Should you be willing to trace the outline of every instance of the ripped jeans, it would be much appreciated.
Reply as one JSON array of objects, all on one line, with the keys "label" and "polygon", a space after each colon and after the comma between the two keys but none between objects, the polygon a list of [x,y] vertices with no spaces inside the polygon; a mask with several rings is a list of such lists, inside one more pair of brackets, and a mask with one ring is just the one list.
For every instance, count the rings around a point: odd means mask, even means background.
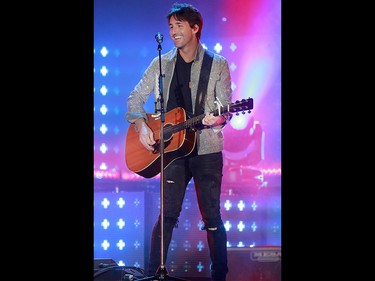
[{"label": "ripped jeans", "polygon": [[[223,224],[220,211],[220,201],[223,161],[222,152],[203,155],[196,155],[185,158],[177,159],[164,169],[164,239],[164,259],[163,263],[165,264],[169,247],[171,241],[173,230],[177,223],[181,211],[186,189],[190,180],[193,178],[196,192],[197,200],[200,212],[204,225],[203,229],[207,231],[207,240],[210,254],[211,264],[211,276],[213,281],[225,281],[225,277],[228,271],[227,262],[227,249],[226,245],[227,239],[226,231]],[[158,270],[161,256],[160,251],[160,214],[158,219],[154,226],[152,233],[148,272],[150,276],[154,275]]]}]

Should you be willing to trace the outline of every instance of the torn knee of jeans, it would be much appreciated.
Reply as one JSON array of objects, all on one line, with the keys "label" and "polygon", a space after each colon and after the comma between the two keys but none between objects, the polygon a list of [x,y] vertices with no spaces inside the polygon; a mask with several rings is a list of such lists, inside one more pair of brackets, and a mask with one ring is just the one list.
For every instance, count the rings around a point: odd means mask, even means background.
[{"label": "torn knee of jeans", "polygon": [[218,227],[212,226],[205,226],[200,229],[202,230],[212,231],[216,231],[218,230],[222,227],[225,227],[222,225],[220,226],[216,226]]},{"label": "torn knee of jeans", "polygon": [[217,229],[217,227],[213,227],[215,228],[207,228],[207,230],[212,231],[218,230]]},{"label": "torn knee of jeans", "polygon": [[215,231],[219,228],[217,227],[209,227],[205,226],[201,228],[201,230],[214,231]]}]

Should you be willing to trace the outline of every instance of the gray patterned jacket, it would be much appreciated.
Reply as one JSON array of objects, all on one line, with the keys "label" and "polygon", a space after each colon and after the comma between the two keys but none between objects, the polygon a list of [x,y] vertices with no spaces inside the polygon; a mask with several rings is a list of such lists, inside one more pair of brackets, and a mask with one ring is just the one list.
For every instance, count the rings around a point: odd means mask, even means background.
[{"label": "gray patterned jacket", "polygon": [[[141,79],[130,94],[127,100],[127,112],[125,117],[128,122],[132,123],[138,118],[143,117],[148,122],[145,110],[144,105],[153,92],[156,99],[159,95],[158,82],[160,72],[159,57],[155,57],[150,64],[144,73]],[[222,56],[215,53],[213,60],[207,91],[205,105],[205,112],[211,112],[217,109],[216,98],[225,106],[231,103],[232,96],[231,81],[230,73],[227,60]],[[223,125],[220,126],[205,128],[199,131],[197,135],[198,154],[200,155],[222,151],[224,142],[222,131]],[[174,71],[175,64],[177,57],[177,48],[174,48],[161,56],[162,70],[164,75],[163,82],[164,109],[167,107],[170,85]],[[196,98],[201,67],[205,50],[199,42],[196,57],[191,68],[191,83],[192,103],[194,106]],[[228,121],[231,117],[230,113],[222,114]],[[156,108],[160,108],[160,103]]]}]

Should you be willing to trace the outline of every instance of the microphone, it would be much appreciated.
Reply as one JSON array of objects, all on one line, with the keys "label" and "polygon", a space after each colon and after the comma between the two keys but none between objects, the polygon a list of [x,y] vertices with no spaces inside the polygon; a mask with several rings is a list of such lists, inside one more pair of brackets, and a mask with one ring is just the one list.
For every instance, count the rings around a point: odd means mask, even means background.
[{"label": "microphone", "polygon": [[163,36],[159,31],[155,36],[155,38],[157,42],[158,44],[159,42],[159,44],[163,42]]}]

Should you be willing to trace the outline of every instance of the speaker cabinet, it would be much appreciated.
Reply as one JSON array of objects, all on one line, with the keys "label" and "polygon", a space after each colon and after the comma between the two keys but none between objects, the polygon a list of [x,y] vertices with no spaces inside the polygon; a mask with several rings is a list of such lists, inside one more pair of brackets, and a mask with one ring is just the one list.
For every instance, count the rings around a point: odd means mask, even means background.
[{"label": "speaker cabinet", "polygon": [[113,259],[107,258],[97,258],[99,259],[94,259],[94,272],[95,272],[104,268],[111,266],[117,266],[117,264]]},{"label": "speaker cabinet", "polygon": [[228,262],[229,272],[227,275],[227,281],[281,281],[281,247],[277,246],[265,246],[261,247],[241,248],[228,248]]},{"label": "speaker cabinet", "polygon": [[118,267],[116,262],[112,259],[106,258],[102,258],[104,259],[94,259],[94,276],[93,280],[110,281],[121,281],[122,279],[123,273],[123,269],[120,267]]},{"label": "speaker cabinet", "polygon": [[126,279],[122,278],[125,276],[124,270],[122,267],[118,266],[115,266],[111,267],[105,268],[95,272],[93,280],[98,281],[121,281]]}]

